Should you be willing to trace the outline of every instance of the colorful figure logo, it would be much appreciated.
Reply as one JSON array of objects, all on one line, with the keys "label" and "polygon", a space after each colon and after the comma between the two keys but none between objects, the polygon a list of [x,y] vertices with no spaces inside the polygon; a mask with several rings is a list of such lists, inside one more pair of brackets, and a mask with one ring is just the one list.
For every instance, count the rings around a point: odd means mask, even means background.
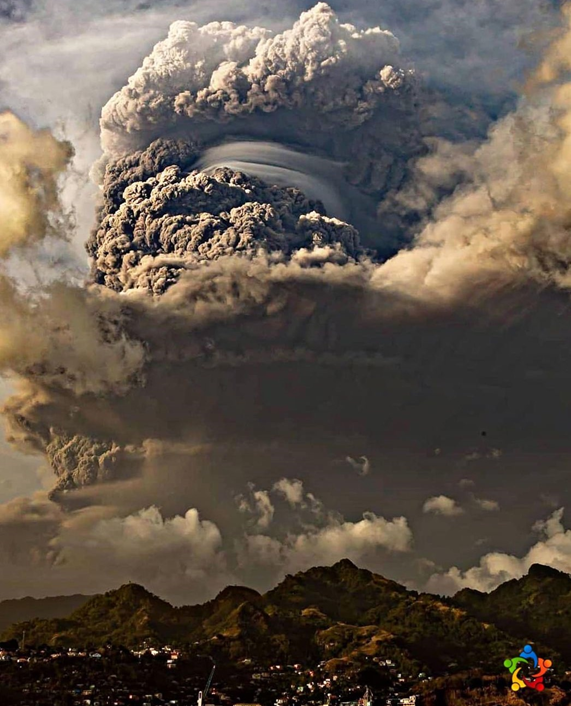
[{"label": "colorful figure logo", "polygon": [[[518,657],[504,660],[504,666],[509,669],[512,676],[512,683],[511,687],[513,691],[517,691],[528,686],[539,691],[544,691],[544,685],[543,680],[546,672],[552,665],[552,660],[546,659],[538,658],[531,645],[526,645]],[[536,673],[532,673],[529,678],[520,673],[525,664],[538,671]]]}]

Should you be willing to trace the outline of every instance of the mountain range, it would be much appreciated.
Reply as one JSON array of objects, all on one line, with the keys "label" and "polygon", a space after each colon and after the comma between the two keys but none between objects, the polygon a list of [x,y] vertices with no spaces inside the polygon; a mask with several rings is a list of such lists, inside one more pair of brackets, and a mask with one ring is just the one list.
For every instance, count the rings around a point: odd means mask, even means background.
[{"label": "mountain range", "polygon": [[540,641],[554,649],[571,664],[571,578],[568,574],[544,565],[535,564],[530,567],[527,575],[520,579],[507,581],[490,593],[484,593],[471,589],[463,589],[453,597],[454,603],[478,619],[495,625],[500,629],[519,638]]},{"label": "mountain range", "polygon": [[12,624],[34,618],[41,618],[48,619],[65,617],[86,603],[92,597],[79,594],[65,596],[58,596],[39,599],[29,597],[0,601],[0,634]]},{"label": "mountain range", "polygon": [[[174,607],[137,584],[127,584],[116,590],[91,597],[69,597],[81,605],[67,615],[51,616],[37,612],[33,619],[11,625],[2,634],[2,640],[19,639],[25,630],[27,644],[98,647],[110,643],[133,648],[145,643],[183,645],[198,653],[211,655],[217,661],[236,662],[250,657],[256,664],[327,662],[331,667],[362,663],[368,659],[391,659],[401,671],[409,673],[428,671],[434,674],[477,668],[493,674],[502,671],[504,658],[518,654],[526,641],[531,641],[543,657],[550,657],[556,666],[571,658],[571,642],[567,632],[571,625],[571,576],[545,566],[533,565],[525,577],[505,583],[487,595],[467,588],[449,599],[409,590],[404,586],[355,565],[346,558],[329,567],[317,567],[286,577],[278,586],[264,594],[243,586],[228,586],[213,599],[201,605]],[[5,615],[4,602],[0,604],[0,616]],[[42,600],[29,610],[41,609]]]}]

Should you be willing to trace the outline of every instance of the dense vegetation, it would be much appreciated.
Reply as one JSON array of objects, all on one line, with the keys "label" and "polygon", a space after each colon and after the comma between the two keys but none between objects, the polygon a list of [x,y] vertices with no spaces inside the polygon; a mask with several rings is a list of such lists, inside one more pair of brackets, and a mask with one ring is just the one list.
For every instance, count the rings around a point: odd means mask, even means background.
[{"label": "dense vegetation", "polygon": [[461,590],[453,599],[454,603],[480,620],[492,623],[513,635],[524,639],[529,638],[545,643],[562,655],[567,661],[571,661],[571,577],[567,574],[543,565],[535,564],[530,567],[528,574],[520,579],[507,581],[489,594],[469,589]]},{"label": "dense vegetation", "polygon": [[[489,672],[502,672],[505,657],[520,651],[523,639],[538,638],[537,618],[530,619],[526,629],[524,607],[517,631],[493,616],[482,594],[461,592],[456,599],[444,599],[408,590],[399,584],[357,567],[346,559],[330,567],[318,567],[287,577],[275,588],[264,595],[245,587],[229,586],[213,600],[201,605],[176,608],[137,585],[130,584],[91,599],[64,619],[34,620],[14,625],[4,633],[3,639],[17,638],[26,630],[26,643],[94,647],[110,644],[138,647],[144,642],[189,646],[197,652],[207,653],[222,661],[235,661],[249,657],[260,664],[326,661],[359,662],[374,656],[393,660],[403,672],[412,673],[427,670],[436,673],[479,667]],[[561,599],[562,588],[554,589],[552,574],[546,574],[547,584],[544,591],[536,586],[534,596]],[[543,580],[535,568],[523,582]],[[561,662],[560,656],[547,646],[541,652]],[[570,622],[562,607],[557,620]],[[510,594],[508,602],[511,611],[515,598]],[[497,612],[501,618],[503,604],[499,601]],[[543,634],[550,637],[556,626],[553,620],[553,628]],[[571,578],[564,576],[570,591]],[[545,640],[551,648],[556,643]]]}]

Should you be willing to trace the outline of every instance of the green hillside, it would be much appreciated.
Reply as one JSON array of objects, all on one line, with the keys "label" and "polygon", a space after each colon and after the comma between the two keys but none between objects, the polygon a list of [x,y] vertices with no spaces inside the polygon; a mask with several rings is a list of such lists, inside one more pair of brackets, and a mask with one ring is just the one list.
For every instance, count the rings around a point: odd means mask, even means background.
[{"label": "green hillside", "polygon": [[36,619],[11,626],[3,635],[7,638],[18,637],[25,631],[27,644],[80,645],[98,645],[107,643],[132,645],[146,639],[162,640],[172,633],[174,627],[172,617],[172,606],[135,584],[128,584],[115,591],[93,597],[86,603],[66,618],[46,619]]},{"label": "green hillside", "polygon": [[214,599],[202,605],[176,608],[136,584],[130,583],[116,590],[92,597],[89,601],[65,618],[46,620],[39,619],[14,624],[3,633],[3,639],[19,638],[25,630],[27,644],[45,644],[67,646],[85,646],[96,647],[109,643],[134,648],[146,642],[160,645],[169,642],[177,643],[209,638],[231,613],[248,598],[256,598],[260,595],[251,589],[239,587],[227,587]]},{"label": "green hillside", "polygon": [[503,630],[518,637],[542,642],[560,653],[567,661],[571,661],[571,577],[567,574],[539,564],[535,564],[530,567],[528,574],[520,579],[507,581],[488,594],[471,589],[465,589],[456,594],[453,600],[456,605],[467,611],[477,619],[491,623]]},{"label": "green hillside", "polygon": [[[393,659],[407,671],[427,668],[436,672],[445,671],[452,662],[459,668],[484,666],[488,669],[497,669],[497,664],[503,662],[503,655],[514,647],[514,639],[492,626],[487,626],[464,611],[448,604],[429,594],[419,594],[369,571],[357,568],[349,560],[344,560],[331,567],[317,567],[289,577],[264,597],[266,609],[288,617],[303,628],[313,621],[314,639],[320,646],[324,658],[344,657],[383,656]],[[303,614],[308,609],[317,610],[321,618],[319,627],[315,625],[315,612],[310,618]],[[323,637],[333,636],[329,644]]]},{"label": "green hillside", "polygon": [[112,643],[134,648],[144,643],[188,645],[197,653],[212,655],[218,661],[235,661],[249,657],[259,664],[327,661],[331,664],[361,664],[370,658],[392,659],[403,672],[411,673],[428,670],[434,673],[481,667],[489,672],[502,672],[505,656],[521,649],[521,634],[511,635],[490,621],[481,622],[471,605],[469,611],[451,601],[415,592],[344,560],[330,567],[318,567],[286,577],[279,585],[264,595],[246,587],[230,586],[206,604],[176,608],[133,583],[94,598],[64,619],[36,620],[14,625],[4,633],[3,639],[19,637],[25,629],[28,643],[91,647]]}]

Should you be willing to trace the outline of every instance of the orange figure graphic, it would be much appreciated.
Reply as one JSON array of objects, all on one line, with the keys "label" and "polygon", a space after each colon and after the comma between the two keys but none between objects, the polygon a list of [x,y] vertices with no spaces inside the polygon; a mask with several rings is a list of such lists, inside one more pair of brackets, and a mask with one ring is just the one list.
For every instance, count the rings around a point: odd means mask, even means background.
[{"label": "orange figure graphic", "polygon": [[552,661],[548,659],[545,660],[540,657],[538,661],[538,666],[539,670],[537,673],[532,675],[533,678],[542,677],[552,665]]}]

